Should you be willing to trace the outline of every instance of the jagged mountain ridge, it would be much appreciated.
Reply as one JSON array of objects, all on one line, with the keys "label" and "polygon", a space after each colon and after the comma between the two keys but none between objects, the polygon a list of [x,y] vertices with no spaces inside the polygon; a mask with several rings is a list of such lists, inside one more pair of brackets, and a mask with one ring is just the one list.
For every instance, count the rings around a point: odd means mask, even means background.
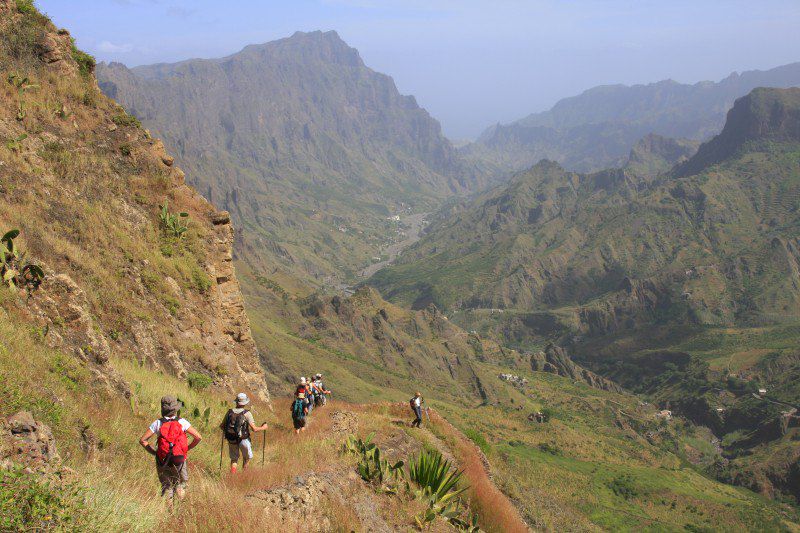
[{"label": "jagged mountain ridge", "polygon": [[534,114],[507,125],[499,124],[487,129],[476,142],[461,150],[467,157],[490,161],[507,172],[523,171],[543,158],[555,160],[570,170],[585,172],[622,165],[629,150],[637,140],[650,133],[671,137],[702,141],[721,131],[726,113],[736,99],[759,87],[785,88],[800,85],[800,63],[793,63],[764,71],[755,70],[732,74],[719,82],[704,81],[692,85],[666,80],[645,85],[611,85],[595,87],[573,97],[562,99],[548,111]]},{"label": "jagged mountain ridge", "polygon": [[377,255],[387,233],[386,216],[401,212],[430,209],[446,197],[482,186],[479,175],[462,161],[433,118],[410,97],[399,94],[392,79],[365,66],[357,51],[347,45],[335,32],[317,31],[249,47],[226,58],[127,68],[117,63],[98,66],[99,86],[161,137],[187,170],[188,180],[213,202],[229,210],[244,229],[241,254],[253,264],[276,266],[318,284],[323,277],[344,279]]},{"label": "jagged mountain ridge", "polygon": [[[702,175],[647,177],[622,169],[584,175],[568,172],[555,163],[545,161],[513,178],[510,184],[480,196],[464,210],[431,226],[427,235],[401,258],[398,264],[378,273],[372,282],[389,296],[410,303],[432,301],[446,309],[473,308],[547,309],[565,305],[584,305],[605,294],[636,293],[641,282],[657,293],[674,284],[673,275],[686,278],[685,270],[716,264],[706,275],[732,282],[747,275],[736,264],[740,255],[792,247],[797,219],[794,196],[788,193],[776,199],[783,208],[777,221],[770,218],[771,195],[777,186],[792,192],[797,186],[792,156],[797,143],[793,111],[775,114],[785,100],[791,101],[798,89],[776,90],[760,89],[737,101],[730,115],[733,129],[741,113],[758,112],[759,143],[741,143],[733,161],[727,160],[712,174],[725,176],[720,183],[709,182],[703,167]],[[778,282],[774,293],[753,295],[768,316],[795,312],[790,263],[786,263],[788,286]],[[712,314],[724,323],[743,319],[747,311],[731,296],[720,296],[729,301],[707,315],[713,305],[691,311],[694,321],[712,320]],[[726,132],[701,147],[698,153],[678,168],[700,167],[707,154],[732,134]],[[740,167],[751,159],[772,172],[754,179]],[[680,292],[665,291],[662,300],[681,300]],[[770,136],[771,124],[775,124],[782,136]],[[779,292],[786,297],[785,306],[777,306]],[[691,283],[678,281],[682,293]],[[747,111],[754,100],[760,101],[755,110]],[[691,309],[699,301],[679,305]]]}]

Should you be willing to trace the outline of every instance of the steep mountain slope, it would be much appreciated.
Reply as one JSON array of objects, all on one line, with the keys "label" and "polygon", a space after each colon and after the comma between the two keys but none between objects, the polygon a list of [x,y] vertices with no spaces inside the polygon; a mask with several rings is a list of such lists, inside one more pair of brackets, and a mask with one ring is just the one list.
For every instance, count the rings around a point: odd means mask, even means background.
[{"label": "steep mountain slope", "polygon": [[[122,357],[184,376],[191,371],[229,389],[245,385],[268,399],[259,358],[232,263],[233,232],[228,215],[221,213],[183,182],[183,175],[159,142],[150,137],[117,104],[100,94],[92,74],[93,60],[75,50],[66,31],[55,32],[40,15],[21,14],[3,16],[3,97],[0,103],[0,206],[0,234],[17,227],[21,232],[16,242],[47,274],[41,286],[18,306],[14,297],[7,298],[6,305],[35,324],[48,345],[75,354],[101,378],[127,393],[129,385],[117,377],[109,360]],[[159,205],[168,205],[171,212],[187,211],[188,229],[180,239],[159,222]]]},{"label": "steep mountain slope", "polygon": [[128,69],[121,64],[99,65],[98,74],[101,88],[161,137],[187,171],[189,181],[211,201],[230,211],[243,229],[243,244],[238,253],[250,262],[299,274],[319,285],[324,277],[339,280],[354,276],[358,266],[364,267],[394,233],[394,226],[386,218],[399,212],[429,210],[443,198],[481,185],[474,172],[462,163],[455,150],[442,135],[440,125],[410,96],[400,96],[391,78],[367,68],[356,50],[346,45],[335,32],[297,33],[288,38],[262,45],[249,46],[232,56],[214,60],[196,60]]},{"label": "steep mountain slope", "polygon": [[726,113],[736,99],[759,87],[785,88],[800,85],[800,63],[793,63],[765,71],[750,71],[732,74],[719,82],[700,82],[693,85],[682,84],[669,80],[643,85],[626,86],[620,85],[599,86],[588,90],[577,96],[563,99],[548,111],[531,115],[512,124],[494,126],[486,130],[477,142],[461,150],[470,158],[490,161],[507,172],[527,169],[543,158],[554,160],[570,170],[588,172],[621,165],[634,143],[643,136],[652,133],[664,136],[704,140],[719,132],[724,123]]},{"label": "steep mountain slope", "polygon": [[[800,130],[797,123],[800,89],[757,89],[734,104],[723,132],[669,174],[653,177],[637,175],[629,169],[583,175],[567,172],[553,162],[543,162],[447,218],[432,225],[429,233],[395,265],[379,272],[369,282],[392,299],[419,307],[432,302],[443,307],[457,324],[504,338],[510,344],[533,350],[550,340],[564,344],[579,361],[619,382],[681,412],[725,437],[731,477],[770,494],[777,489],[798,497],[800,481],[792,465],[800,450],[792,441],[792,413],[781,419],[800,400],[787,385],[787,376],[799,377],[796,325],[800,320],[797,235],[800,231]],[[750,397],[760,382],[771,392],[767,399]],[[758,446],[768,450],[758,459],[743,459]]]}]

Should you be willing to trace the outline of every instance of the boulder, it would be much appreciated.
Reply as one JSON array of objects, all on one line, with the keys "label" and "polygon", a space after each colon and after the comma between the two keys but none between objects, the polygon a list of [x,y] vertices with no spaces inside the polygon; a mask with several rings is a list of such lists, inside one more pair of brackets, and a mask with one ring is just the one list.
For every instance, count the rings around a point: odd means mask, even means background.
[{"label": "boulder", "polygon": [[1,458],[5,464],[12,463],[20,464],[33,470],[47,470],[60,461],[52,431],[46,424],[36,421],[31,413],[27,411],[19,411],[5,420],[0,437],[3,441],[3,454]]}]

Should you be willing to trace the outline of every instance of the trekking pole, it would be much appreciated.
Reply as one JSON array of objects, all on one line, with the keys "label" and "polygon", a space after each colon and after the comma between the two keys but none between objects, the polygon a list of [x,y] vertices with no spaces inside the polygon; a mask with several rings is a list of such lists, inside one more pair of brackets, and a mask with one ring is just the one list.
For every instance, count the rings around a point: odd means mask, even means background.
[{"label": "trekking pole", "polygon": [[222,463],[223,459],[223,452],[225,436],[223,431],[222,435],[220,451],[219,472],[221,474]]},{"label": "trekking pole", "polygon": [[427,406],[425,409],[426,416],[428,420],[429,424],[431,422],[429,413],[429,409]]},{"label": "trekking pole", "polygon": [[264,467],[265,459],[266,436],[266,431],[263,432],[262,451],[262,468]]}]

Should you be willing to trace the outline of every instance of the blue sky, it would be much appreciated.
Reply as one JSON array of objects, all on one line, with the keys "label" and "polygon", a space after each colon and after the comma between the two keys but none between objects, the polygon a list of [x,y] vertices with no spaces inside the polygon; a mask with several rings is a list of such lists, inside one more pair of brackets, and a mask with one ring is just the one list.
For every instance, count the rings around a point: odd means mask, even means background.
[{"label": "blue sky", "polygon": [[411,94],[442,123],[446,134],[455,139],[474,137],[489,124],[510,121],[549,107],[560,98],[576,94],[594,85],[612,83],[644,83],[669,78],[684,82],[719,79],[736,70],[763,69],[800,60],[800,0],[721,1],[705,0],[564,0],[560,1],[520,0],[257,0],[37,0],[37,5],[59,25],[70,29],[79,46],[105,61],[114,60],[133,65],[198,57],[219,57],[235,52],[248,44],[261,43],[290,35],[297,30],[333,29],[359,51],[369,67],[393,76],[402,93]]}]

